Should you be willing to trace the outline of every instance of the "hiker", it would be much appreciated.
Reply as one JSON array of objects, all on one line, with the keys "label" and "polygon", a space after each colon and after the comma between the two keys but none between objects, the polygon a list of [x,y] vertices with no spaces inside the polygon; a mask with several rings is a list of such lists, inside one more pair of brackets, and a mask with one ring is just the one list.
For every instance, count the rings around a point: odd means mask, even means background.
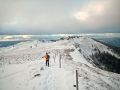
[{"label": "hiker", "polygon": [[48,54],[47,52],[46,55],[41,58],[45,58],[46,62],[46,66],[50,67],[49,66],[49,62],[50,56]]}]

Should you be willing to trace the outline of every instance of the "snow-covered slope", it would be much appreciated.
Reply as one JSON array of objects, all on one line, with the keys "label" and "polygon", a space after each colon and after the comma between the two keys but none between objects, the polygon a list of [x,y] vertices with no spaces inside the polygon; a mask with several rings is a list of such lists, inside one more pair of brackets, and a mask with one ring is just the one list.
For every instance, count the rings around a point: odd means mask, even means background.
[{"label": "snow-covered slope", "polygon": [[72,36],[74,37],[68,37],[67,39],[65,38],[64,40],[68,41],[68,45],[74,45],[75,49],[76,49],[75,51],[77,50],[79,54],[79,59],[83,57],[86,60],[93,65],[98,67],[104,70],[111,71],[116,73],[120,73],[120,65],[119,67],[120,61],[120,51],[119,51],[120,49],[116,47],[112,47],[103,43],[100,42],[94,39],[93,39],[86,37],[81,37],[75,36],[77,37]]},{"label": "snow-covered slope", "polygon": [[[75,70],[78,70],[79,76],[79,90],[120,90],[120,75],[118,74],[102,70],[97,67],[95,67],[91,57],[89,56],[94,54],[99,51],[102,52],[107,52],[119,58],[118,54],[113,53],[110,48],[98,42],[97,42],[90,38],[86,37],[75,37],[73,38],[68,38],[63,40],[59,40],[55,42],[46,42],[48,41],[43,42],[35,40],[36,41],[30,41],[24,42],[17,44],[13,47],[0,48],[0,90],[76,90],[76,88],[72,86],[75,85]],[[46,67],[45,65],[45,61],[41,58],[47,51],[50,55],[50,67]],[[59,63],[61,59],[61,68],[58,67],[60,67]]]}]

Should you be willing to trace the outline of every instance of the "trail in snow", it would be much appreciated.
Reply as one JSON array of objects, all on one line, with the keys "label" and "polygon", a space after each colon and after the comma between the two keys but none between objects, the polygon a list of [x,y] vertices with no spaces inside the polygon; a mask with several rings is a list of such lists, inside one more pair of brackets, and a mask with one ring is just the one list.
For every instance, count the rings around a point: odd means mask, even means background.
[{"label": "trail in snow", "polygon": [[[50,67],[43,67],[45,68],[45,72],[43,73],[46,73],[42,75],[43,77],[42,78],[43,82],[39,83],[41,84],[41,90],[75,90],[74,86],[73,88],[74,80],[74,75],[72,71],[69,71],[62,68],[59,68],[59,64],[57,60],[56,63],[53,63],[53,59],[51,59]],[[62,64],[64,64],[63,62]]]},{"label": "trail in snow", "polygon": [[[53,82],[54,80],[53,85],[54,83],[54,90],[74,90],[75,88],[73,86],[74,82],[73,84],[74,79],[73,81],[73,75],[71,75],[71,71],[67,71],[64,69],[59,68],[54,66],[55,67],[51,67],[52,77],[54,78]],[[72,77],[71,78],[71,76],[72,76]]]}]

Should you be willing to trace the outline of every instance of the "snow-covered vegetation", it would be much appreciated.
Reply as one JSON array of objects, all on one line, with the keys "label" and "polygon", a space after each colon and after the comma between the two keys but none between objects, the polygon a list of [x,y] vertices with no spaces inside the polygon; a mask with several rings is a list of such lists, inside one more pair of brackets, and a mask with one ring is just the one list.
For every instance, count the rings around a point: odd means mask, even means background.
[{"label": "snow-covered vegetation", "polygon": [[[78,70],[78,74],[79,90],[120,90],[120,74],[116,74],[120,72],[119,62],[120,64],[120,58],[119,54],[115,53],[112,48],[102,43],[98,42],[93,39],[86,37],[75,36],[71,36],[69,37],[64,37],[58,40],[54,41],[38,41],[40,40],[28,41],[19,43],[13,46],[8,47],[0,48],[0,90],[76,90],[76,88],[72,86],[75,85],[75,70]],[[42,59],[42,56],[47,52],[48,52],[50,56],[50,67],[46,67],[44,59]],[[106,60],[105,62],[103,61]],[[61,66],[60,64],[61,61]]]}]

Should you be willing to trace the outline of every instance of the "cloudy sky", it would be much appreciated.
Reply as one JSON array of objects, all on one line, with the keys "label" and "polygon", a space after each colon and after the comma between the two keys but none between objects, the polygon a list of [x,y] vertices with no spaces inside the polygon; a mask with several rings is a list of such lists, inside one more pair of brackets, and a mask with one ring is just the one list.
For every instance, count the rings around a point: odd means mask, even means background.
[{"label": "cloudy sky", "polygon": [[120,32],[120,0],[0,0],[0,34],[43,34],[62,33],[103,33],[101,32],[109,33],[116,32],[116,33]]}]

